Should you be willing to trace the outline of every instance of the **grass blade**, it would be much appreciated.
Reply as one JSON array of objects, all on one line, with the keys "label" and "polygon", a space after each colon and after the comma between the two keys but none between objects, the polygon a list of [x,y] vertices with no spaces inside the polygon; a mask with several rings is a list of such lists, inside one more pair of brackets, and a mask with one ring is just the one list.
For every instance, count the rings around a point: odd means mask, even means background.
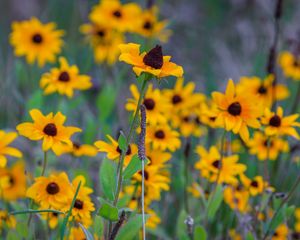
[{"label": "grass blade", "polygon": [[30,213],[28,214],[37,213],[42,213],[51,212],[61,214],[65,214],[65,213],[60,211],[51,209],[36,210],[30,209],[26,209],[28,210],[14,211],[9,213],[10,215],[25,214]]}]

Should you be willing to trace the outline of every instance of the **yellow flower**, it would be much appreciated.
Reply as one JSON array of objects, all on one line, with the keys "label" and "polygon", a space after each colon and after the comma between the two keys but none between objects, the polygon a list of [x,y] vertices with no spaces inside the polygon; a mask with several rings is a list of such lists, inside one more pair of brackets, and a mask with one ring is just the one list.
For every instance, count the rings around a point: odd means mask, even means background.
[{"label": "yellow flower", "polygon": [[281,53],[279,57],[279,65],[280,65],[285,76],[288,77],[292,78],[294,80],[299,81],[300,79],[300,58],[297,56],[295,56],[291,53],[287,51],[285,51]]},{"label": "yellow flower", "polygon": [[145,210],[146,214],[150,215],[146,222],[146,227],[151,229],[155,230],[158,224],[159,225],[161,223],[161,219],[160,218],[155,211],[149,208]]},{"label": "yellow flower", "polygon": [[120,53],[119,45],[125,43],[125,39],[123,34],[114,30],[114,29],[109,28],[95,24],[91,23],[92,24],[85,24],[80,27],[80,31],[87,36],[87,39],[92,47],[94,51],[94,58],[97,63],[101,63],[105,62],[111,65],[115,63],[119,57]]},{"label": "yellow flower", "polygon": [[32,64],[36,59],[41,68],[47,62],[53,63],[55,60],[56,54],[60,53],[63,42],[60,38],[64,35],[64,31],[60,30],[55,30],[57,24],[53,23],[42,24],[37,18],[33,17],[29,20],[18,22],[12,22],[12,32],[10,36],[10,43],[15,47],[15,56],[25,56],[28,63]]},{"label": "yellow flower", "polygon": [[11,229],[15,229],[17,224],[16,218],[12,215],[10,214],[5,210],[0,210],[0,232],[2,231],[3,227],[7,226],[7,227]]},{"label": "yellow flower", "polygon": [[[41,213],[41,217],[48,222],[48,224],[51,229],[55,229],[57,226],[60,218],[61,219],[62,219],[61,214],[54,212],[50,212],[48,213]],[[40,210],[43,210],[44,208],[45,207],[40,207]]]},{"label": "yellow flower", "polygon": [[273,101],[286,99],[290,94],[288,89],[285,85],[281,84],[278,84],[274,85],[274,76],[272,75],[268,75],[264,80],[260,79],[260,78],[255,76],[251,77],[241,77],[240,79],[240,83],[236,85],[236,90],[238,94],[252,94],[252,95],[257,97],[264,107],[271,107],[273,103]]},{"label": "yellow flower", "polygon": [[163,165],[170,160],[172,156],[170,153],[161,151],[156,149],[151,148],[150,144],[146,144],[146,156],[149,161],[148,165],[162,166]]},{"label": "yellow flower", "polygon": [[[86,181],[84,177],[80,175],[75,178],[72,183],[73,188],[73,191],[72,195],[74,196],[79,183],[81,180],[81,185],[72,210],[70,221],[74,218],[76,222],[77,221],[81,223],[87,228],[91,225],[92,221],[91,216],[91,212],[95,210],[94,205],[90,198],[89,194],[93,192],[94,191],[90,188],[86,187],[85,184]],[[69,198],[67,204],[62,209],[64,212],[68,211],[72,202],[73,198]]]},{"label": "yellow flower", "polygon": [[206,125],[210,127],[211,128],[218,128],[222,127],[222,123],[220,123],[216,121],[217,117],[219,111],[217,105],[212,101],[210,100],[205,101],[207,102],[201,103],[199,110],[197,111],[196,112],[201,123]]},{"label": "yellow flower", "polygon": [[276,229],[274,234],[273,235],[271,239],[274,240],[284,240],[288,239],[288,231],[289,231],[288,227],[284,224],[280,224]]},{"label": "yellow flower", "polygon": [[231,209],[237,210],[242,213],[246,213],[249,209],[248,201],[249,199],[249,192],[243,189],[236,188],[232,186],[227,186],[229,187],[226,187],[223,194],[225,203],[227,203]]},{"label": "yellow flower", "polygon": [[69,98],[73,97],[73,92],[76,88],[76,90],[85,90],[90,89],[92,85],[90,76],[84,75],[79,75],[79,68],[75,65],[69,66],[68,61],[63,57],[59,57],[60,67],[51,69],[50,72],[43,74],[43,75],[40,81],[40,87],[44,89],[44,94],[47,95],[56,92],[60,93],[59,94],[68,96]]},{"label": "yellow flower", "polygon": [[57,174],[52,174],[48,177],[39,177],[35,178],[35,181],[33,185],[29,187],[26,193],[27,197],[31,198],[42,206],[46,208],[53,208],[59,210],[66,206],[67,203],[70,198],[72,199],[74,195],[72,189],[72,187],[69,181],[68,177],[65,172],[62,172]]},{"label": "yellow flower", "polygon": [[0,131],[0,167],[2,168],[6,166],[7,162],[7,160],[6,155],[13,156],[18,158],[22,157],[22,153],[17,149],[12,147],[7,146],[10,144],[16,139],[17,135],[15,132],[6,133],[5,131],[1,130]]},{"label": "yellow flower", "polygon": [[255,196],[259,194],[263,193],[264,190],[268,187],[268,183],[264,181],[262,177],[261,176],[257,176],[252,179],[252,180],[247,177],[246,176],[242,174],[241,176],[241,180],[246,189],[249,191],[250,195]]},{"label": "yellow flower", "polygon": [[69,153],[75,156],[76,157],[80,157],[85,156],[92,157],[96,156],[98,151],[97,150],[94,146],[86,144],[82,144],[78,142],[74,142],[73,140],[72,145],[72,146],[65,144],[61,145],[60,148],[58,156],[59,155]]},{"label": "yellow flower", "polygon": [[62,143],[69,144],[71,147],[72,145],[70,138],[75,132],[80,132],[81,129],[74,127],[67,127],[63,126],[66,119],[64,115],[59,112],[53,116],[52,112],[45,116],[37,109],[30,110],[30,115],[33,120],[33,123],[27,122],[18,125],[17,128],[19,134],[28,138],[35,141],[41,140],[43,139],[42,147],[43,151],[47,151],[51,148],[55,154],[58,154]]},{"label": "yellow flower", "polygon": [[88,18],[94,23],[105,26],[110,27],[122,32],[128,31],[132,31],[136,28],[137,24],[137,19],[140,17],[141,9],[138,4],[134,3],[121,4],[120,0],[101,0],[100,3],[93,8]]},{"label": "yellow flower", "polygon": [[154,149],[161,150],[163,151],[167,149],[171,151],[172,152],[176,151],[181,146],[181,142],[179,137],[179,133],[173,130],[172,130],[170,126],[166,124],[162,125],[151,125],[147,127],[146,138],[146,143],[151,143],[153,148]]},{"label": "yellow flower", "polygon": [[229,235],[231,240],[243,240],[242,236],[238,233],[237,233],[235,229],[230,229],[229,231]]},{"label": "yellow flower", "polygon": [[257,98],[253,97],[252,95],[242,94],[236,94],[235,86],[232,80],[229,80],[226,90],[225,94],[217,92],[212,93],[213,100],[216,104],[220,112],[216,116],[216,121],[220,123],[227,131],[231,131],[236,134],[239,133],[243,141],[248,141],[249,137],[249,133],[248,126],[254,128],[259,128],[260,126],[258,119],[261,116],[262,110]]},{"label": "yellow flower", "polygon": [[[257,156],[259,160],[265,160],[269,159],[272,160],[276,160],[280,152],[288,152],[289,150],[289,145],[287,141],[277,137],[268,137],[264,134],[258,131],[254,132],[253,138],[249,140],[247,144],[249,148],[249,153]],[[268,147],[268,138],[269,140],[269,150]]]},{"label": "yellow flower", "polygon": [[[86,237],[83,231],[80,227],[72,227],[70,230],[68,237],[64,238],[67,240],[82,240],[86,239]],[[93,236],[94,240],[99,240],[98,236],[94,234]]]},{"label": "yellow flower", "polygon": [[25,197],[26,189],[26,181],[25,170],[25,166],[23,161],[18,161],[9,169],[0,168],[0,198],[1,198],[7,201],[11,201],[16,200],[20,198]]},{"label": "yellow flower", "polygon": [[295,213],[295,218],[300,221],[300,208],[296,208]]},{"label": "yellow flower", "polygon": [[195,168],[200,170],[201,175],[205,178],[212,182],[218,181],[218,183],[236,184],[238,183],[237,176],[245,172],[246,168],[245,164],[238,163],[239,158],[238,155],[234,155],[221,158],[221,156],[219,152],[215,146],[210,147],[208,152],[204,147],[199,145],[196,149],[196,152],[200,157],[199,161],[195,164]]},{"label": "yellow flower", "polygon": [[169,76],[182,77],[183,73],[183,67],[179,66],[172,62],[170,62],[171,56],[163,56],[162,47],[158,45],[152,49],[148,52],[140,53],[140,44],[129,43],[127,44],[121,44],[120,46],[121,54],[119,58],[120,61],[123,61],[133,66],[133,70],[138,77],[144,72],[149,73],[158,78],[168,77]]},{"label": "yellow flower", "polygon": [[200,198],[201,194],[202,192],[203,194],[203,190],[197,182],[193,182],[192,185],[187,187],[187,191],[192,194],[192,196],[196,198]]},{"label": "yellow flower", "polygon": [[165,21],[159,21],[158,18],[158,9],[156,6],[152,6],[152,7],[143,11],[138,19],[137,18],[138,22],[137,27],[133,30],[137,33],[147,38],[157,39],[161,41],[162,42],[167,42],[172,32],[166,28],[168,24],[168,21],[164,20]]},{"label": "yellow flower", "polygon": [[[127,204],[126,206],[131,209],[134,210],[138,210],[139,206],[140,208],[141,200],[141,185],[128,185],[124,187],[123,192],[121,192],[120,197],[121,198],[128,199]],[[150,205],[152,201],[159,198],[159,196],[153,196],[152,192],[146,191],[144,193],[144,203],[146,208]]]},{"label": "yellow flower", "polygon": [[262,124],[265,125],[265,134],[268,136],[288,135],[293,137],[297,139],[300,139],[300,137],[298,133],[294,127],[300,127],[300,123],[296,121],[299,116],[299,114],[295,114],[284,117],[283,115],[283,111],[282,107],[278,107],[276,113],[275,112],[271,112],[270,109],[266,108],[264,114],[264,115],[261,120]]},{"label": "yellow flower", "polygon": [[[111,160],[119,160],[122,150],[120,148],[117,141],[113,139],[110,135],[106,135],[110,142],[110,143],[105,142],[100,140],[95,142],[95,146],[97,147],[99,152],[103,152],[107,153],[107,158]],[[134,155],[137,154],[137,146],[134,144],[130,144],[126,152],[126,155],[124,161],[125,166],[129,163]]]},{"label": "yellow flower", "polygon": [[[165,123],[167,122],[166,113],[167,112],[169,111],[171,107],[166,100],[162,95],[159,89],[153,89],[153,85],[149,84],[148,88],[145,95],[143,102],[146,108],[147,122],[154,125],[158,123]],[[135,112],[140,94],[136,85],[132,84],[131,83],[130,90],[133,96],[133,99],[128,99],[125,107],[129,111]]]}]

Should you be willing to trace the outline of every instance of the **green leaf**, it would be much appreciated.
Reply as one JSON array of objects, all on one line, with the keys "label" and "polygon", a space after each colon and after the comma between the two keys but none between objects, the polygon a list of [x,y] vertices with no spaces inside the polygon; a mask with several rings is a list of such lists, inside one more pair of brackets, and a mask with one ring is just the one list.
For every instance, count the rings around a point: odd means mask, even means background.
[{"label": "green leaf", "polygon": [[197,240],[195,239],[200,240],[205,240],[207,239],[207,235],[206,231],[203,226],[196,226],[194,230],[194,239]]},{"label": "green leaf", "polygon": [[66,226],[70,216],[76,200],[81,184],[81,181],[80,181],[77,187],[76,191],[72,200],[72,202],[68,212],[63,221],[61,228],[61,240],[63,240],[64,239],[65,231]]},{"label": "green leaf", "polygon": [[100,208],[98,214],[104,218],[111,221],[117,221],[119,219],[118,212],[118,208],[117,208],[110,204],[106,202],[107,203],[103,203]]},{"label": "green leaf", "polygon": [[100,181],[100,184],[105,197],[109,200],[112,201],[114,200],[115,192],[116,180],[115,176],[116,174],[116,170],[114,165],[111,161],[107,159],[103,159],[102,162],[100,169],[99,177]]},{"label": "green leaf", "polygon": [[[130,179],[134,174],[142,169],[142,163],[137,154],[133,156],[130,162],[126,168],[123,173],[123,178],[126,180]],[[147,165],[148,161],[147,159],[147,162],[144,164]]]},{"label": "green leaf", "polygon": [[208,217],[211,221],[213,219],[222,202],[223,198],[223,189],[221,185],[217,185],[216,190],[215,188],[215,193],[212,193],[209,198],[208,203]]},{"label": "green leaf", "polygon": [[9,230],[6,236],[6,240],[19,240],[20,238],[21,237],[17,234],[18,233],[13,230]]},{"label": "green leaf", "polygon": [[19,220],[16,226],[16,229],[18,233],[19,234],[25,239],[27,236],[28,238],[28,227],[26,222],[21,222]]},{"label": "green leaf", "polygon": [[94,218],[93,230],[94,234],[96,234],[98,236],[102,236],[103,234],[104,227],[103,218],[99,217],[101,216],[96,215]]},{"label": "green leaf", "polygon": [[255,240],[255,239],[251,232],[248,232],[246,236],[246,240]]},{"label": "green leaf", "polygon": [[[118,235],[116,236],[116,240],[131,240],[135,238],[138,234],[142,226],[142,215],[138,214],[131,218],[130,218],[128,222],[122,226],[122,227],[119,231]],[[147,220],[149,216],[145,215],[146,220]]]},{"label": "green leaf", "polygon": [[78,223],[80,227],[84,233],[86,238],[86,240],[94,240],[94,239],[91,233],[80,223]]},{"label": "green leaf", "polygon": [[16,211],[10,212],[11,215],[24,214],[31,213],[29,214],[34,213],[40,213],[51,212],[60,214],[64,214],[65,213],[57,210],[50,209],[36,210],[28,209],[26,210]]},{"label": "green leaf", "polygon": [[44,98],[43,94],[41,90],[36,90],[30,98],[26,103],[26,108],[28,111],[35,108],[41,109],[43,105],[44,99]]},{"label": "green leaf", "polygon": [[101,90],[101,91],[97,97],[96,102],[97,107],[100,113],[99,114],[99,119],[102,123],[107,120],[108,116],[109,117],[113,110],[115,105],[115,102],[117,94],[116,88],[114,86],[107,84],[105,85],[103,85],[103,87]]},{"label": "green leaf", "polygon": [[295,210],[295,206],[293,205],[286,208],[286,218],[288,219],[294,214]]},{"label": "green leaf", "polygon": [[188,215],[184,209],[182,209],[177,220],[176,235],[180,240],[190,240],[190,239],[187,233],[187,227],[185,223],[185,221]]},{"label": "green leaf", "polygon": [[270,225],[270,227],[269,227],[271,231],[275,230],[284,220],[286,209],[286,205],[282,207],[278,212],[278,213],[268,225]]},{"label": "green leaf", "polygon": [[118,140],[118,143],[119,147],[122,151],[127,152],[128,145],[127,142],[126,138],[123,132],[121,130],[120,133]]}]

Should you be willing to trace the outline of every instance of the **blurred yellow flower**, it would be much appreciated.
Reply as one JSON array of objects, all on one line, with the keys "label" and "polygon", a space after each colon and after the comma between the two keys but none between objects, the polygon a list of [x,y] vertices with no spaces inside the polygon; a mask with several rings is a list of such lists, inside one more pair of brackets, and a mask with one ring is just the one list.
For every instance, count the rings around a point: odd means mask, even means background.
[{"label": "blurred yellow flower", "polygon": [[15,216],[14,216],[10,214],[5,210],[0,210],[0,233],[1,233],[4,227],[8,227],[10,229],[15,229],[17,224],[17,220],[16,220]]},{"label": "blurred yellow flower", "polygon": [[89,15],[89,19],[94,23],[104,26],[110,27],[122,32],[132,31],[136,28],[138,20],[142,11],[139,5],[135,3],[129,3],[123,4],[118,0],[101,0],[98,5],[94,6],[90,14]]},{"label": "blurred yellow flower", "polygon": [[288,135],[293,137],[297,139],[300,139],[300,137],[298,133],[295,128],[296,127],[300,127],[300,123],[296,121],[299,116],[299,114],[295,114],[283,117],[283,111],[282,107],[278,107],[276,113],[275,112],[271,112],[270,109],[266,108],[263,116],[261,119],[262,124],[265,125],[265,134],[268,136]]},{"label": "blurred yellow flower", "polygon": [[238,211],[242,213],[245,213],[249,211],[249,207],[248,203],[249,197],[249,192],[244,189],[240,189],[230,185],[226,187],[223,194],[225,203],[229,205],[230,208]]},{"label": "blurred yellow flower", "polygon": [[64,172],[60,172],[62,173],[52,174],[48,177],[39,177],[35,178],[35,181],[32,186],[29,187],[26,193],[27,197],[32,198],[35,202],[40,204],[44,208],[53,208],[59,210],[66,206],[67,203],[70,198],[72,199],[74,195],[71,184],[66,173]]},{"label": "blurred yellow flower", "polygon": [[129,43],[127,44],[121,44],[120,46],[121,54],[119,58],[120,61],[123,61],[133,66],[133,70],[138,77],[144,72],[149,73],[158,78],[168,77],[169,76],[182,77],[183,73],[183,67],[179,66],[172,62],[170,62],[171,56],[163,56],[162,47],[158,45],[152,49],[148,52],[140,53],[140,44]]},{"label": "blurred yellow flower", "polygon": [[260,128],[260,123],[258,120],[262,113],[262,107],[258,101],[258,99],[250,94],[248,95],[244,93],[242,94],[237,94],[234,82],[230,79],[227,85],[225,94],[218,92],[213,92],[212,94],[213,100],[217,106],[219,110],[218,114],[216,116],[216,121],[221,124],[227,131],[231,131],[236,134],[239,133],[244,142],[248,141],[249,137],[249,133],[248,126],[254,128]]},{"label": "blurred yellow flower", "polygon": [[279,65],[280,65],[285,76],[294,80],[299,81],[300,79],[300,58],[297,56],[295,56],[291,53],[287,51],[285,51],[281,53],[279,57]]},{"label": "blurred yellow flower", "polygon": [[66,119],[64,115],[59,112],[53,116],[52,112],[45,116],[37,109],[34,109],[29,112],[32,119],[33,119],[33,123],[27,122],[18,125],[17,128],[19,134],[28,138],[35,141],[42,140],[43,138],[42,150],[47,151],[51,148],[55,154],[59,154],[61,145],[62,143],[68,144],[72,147],[72,142],[70,138],[74,133],[82,131],[80,128],[74,127],[67,127],[63,126]]},{"label": "blurred yellow flower", "polygon": [[201,187],[197,182],[193,182],[192,185],[187,187],[187,191],[192,194],[192,196],[196,198],[200,198],[201,197],[201,193],[203,193],[203,189]]},{"label": "blurred yellow flower", "polygon": [[64,57],[60,57],[59,60],[60,64],[60,68],[52,68],[49,73],[44,73],[40,81],[40,87],[44,90],[44,94],[47,95],[57,92],[62,95],[66,95],[70,98],[73,97],[73,90],[86,90],[92,87],[91,78],[86,75],[80,75],[78,67],[75,65],[70,66],[67,61]]},{"label": "blurred yellow flower", "polygon": [[0,168],[0,198],[5,200],[6,201],[10,201],[17,200],[17,199],[25,197],[26,189],[26,181],[25,170],[25,166],[24,162],[20,160],[20,161],[17,162],[9,169],[4,168]]},{"label": "blurred yellow flower", "polygon": [[7,161],[6,155],[13,156],[18,158],[22,157],[22,153],[17,149],[12,147],[7,146],[10,144],[17,138],[17,133],[13,132],[6,133],[5,131],[1,130],[0,131],[0,168],[6,167]]},{"label": "blurred yellow flower", "polygon": [[149,208],[148,207],[145,211],[145,213],[149,215],[149,217],[146,222],[146,227],[151,229],[155,230],[157,226],[161,223],[161,219],[160,218],[155,211]]},{"label": "blurred yellow flower", "polygon": [[[254,132],[253,138],[248,141],[247,144],[249,148],[249,153],[257,156],[259,160],[268,160],[266,159],[272,160],[276,160],[278,156],[279,153],[284,152],[288,152],[289,150],[289,143],[285,140],[278,137],[269,137],[262,133],[262,132],[258,131]],[[268,145],[268,141],[270,141],[269,144],[269,148]]]},{"label": "blurred yellow flower", "polygon": [[247,177],[243,174],[241,176],[241,180],[246,189],[247,190],[248,190],[251,196],[255,196],[259,194],[263,193],[264,190],[268,187],[268,183],[264,181],[262,177],[261,176],[257,176],[252,179],[252,180]]},{"label": "blurred yellow flower", "polygon": [[15,49],[14,50],[16,56],[26,56],[27,63],[33,64],[36,60],[41,68],[47,61],[52,63],[55,61],[56,55],[60,53],[63,42],[60,38],[64,35],[64,31],[60,30],[56,30],[56,24],[52,22],[45,24],[41,23],[37,18],[33,17],[31,19],[19,22],[12,22],[12,32],[10,36],[10,42]]},{"label": "blurred yellow flower", "polygon": [[94,146],[86,144],[82,144],[78,142],[74,142],[73,140],[72,145],[72,146],[66,144],[62,144],[59,148],[59,155],[68,153],[71,154],[76,157],[80,157],[85,156],[92,157],[96,156],[98,151],[97,150]]},{"label": "blurred yellow flower", "polygon": [[288,234],[289,230],[287,226],[284,224],[280,224],[276,229],[271,239],[272,240],[284,240],[288,239]]}]

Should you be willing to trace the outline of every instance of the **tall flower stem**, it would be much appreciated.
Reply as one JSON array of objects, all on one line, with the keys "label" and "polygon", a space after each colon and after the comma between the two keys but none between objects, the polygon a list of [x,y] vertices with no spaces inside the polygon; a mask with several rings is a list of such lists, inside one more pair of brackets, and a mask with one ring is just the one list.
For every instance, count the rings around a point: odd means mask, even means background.
[{"label": "tall flower stem", "polygon": [[190,141],[188,138],[186,144],[184,151],[184,160],[185,158],[184,165],[185,165],[184,170],[185,185],[184,188],[184,204],[186,212],[189,214],[188,194],[187,192],[188,182],[188,168],[190,151]]},{"label": "tall flower stem", "polygon": [[[150,80],[150,79],[152,75],[146,74],[144,74],[144,78],[142,84],[140,94],[137,105],[134,115],[133,119],[130,125],[129,132],[126,138],[126,143],[127,147],[128,147],[131,141],[133,134],[133,132],[136,126],[138,118],[140,107],[141,104],[144,98],[144,96],[146,92],[148,80]],[[119,195],[121,191],[123,178],[123,168],[126,151],[122,151],[119,160],[117,168],[117,181],[116,192],[115,197],[113,202],[113,206],[117,205],[119,199]],[[112,223],[110,220],[109,225],[109,235],[111,232],[112,227]]]},{"label": "tall flower stem", "polygon": [[47,155],[47,151],[45,151],[44,154],[43,166],[41,176],[44,176],[47,164],[47,159],[48,159]]},{"label": "tall flower stem", "polygon": [[300,83],[298,83],[297,89],[295,97],[294,102],[291,109],[291,114],[292,114],[296,113],[299,101],[300,101]]},{"label": "tall flower stem", "polygon": [[264,175],[265,179],[269,182],[270,178],[269,173],[269,166],[270,154],[271,140],[269,136],[267,139],[267,157],[265,161],[264,162]]},{"label": "tall flower stem", "polygon": [[289,193],[283,200],[277,209],[272,218],[269,224],[266,232],[263,238],[263,240],[267,239],[268,235],[269,235],[270,229],[274,220],[277,216],[279,213],[279,212],[284,205],[284,204],[288,202],[288,201],[292,196],[296,190],[298,186],[300,183],[300,174],[297,179],[291,189]]}]

